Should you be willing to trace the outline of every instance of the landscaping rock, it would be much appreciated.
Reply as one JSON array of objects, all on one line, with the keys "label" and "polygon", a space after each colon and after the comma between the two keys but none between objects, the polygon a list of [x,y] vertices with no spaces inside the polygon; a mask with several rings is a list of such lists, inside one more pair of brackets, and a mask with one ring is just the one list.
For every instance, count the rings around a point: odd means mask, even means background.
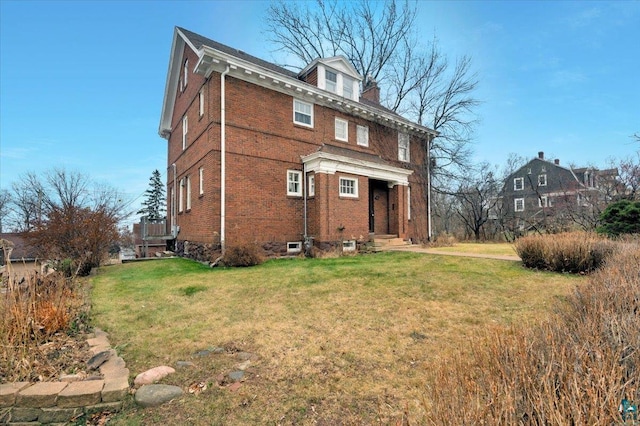
[{"label": "landscaping rock", "polygon": [[245,372],[241,370],[237,370],[229,373],[228,376],[229,379],[234,382],[238,382],[242,380],[245,374]]},{"label": "landscaping rock", "polygon": [[87,363],[88,370],[96,370],[110,358],[112,354],[110,350],[106,350],[101,352],[100,352],[95,355],[91,357]]},{"label": "landscaping rock", "polygon": [[176,363],[176,367],[179,368],[193,367],[196,365],[192,362],[188,361],[177,361]]},{"label": "landscaping rock", "polygon": [[243,362],[236,365],[235,366],[234,368],[238,369],[236,370],[241,370],[243,371],[247,369],[250,366],[251,362],[250,360],[247,360]]},{"label": "landscaping rock", "polygon": [[234,392],[238,390],[242,385],[242,383],[238,382],[232,384],[228,387],[229,391]]},{"label": "landscaping rock", "polygon": [[175,373],[175,369],[171,367],[167,366],[160,366],[151,369],[139,374],[135,377],[134,384],[137,386],[146,385],[154,383],[160,380],[170,374]]},{"label": "landscaping rock", "polygon": [[236,358],[241,361],[252,360],[253,360],[257,359],[257,355],[247,352],[240,352],[236,354]]},{"label": "landscaping rock", "polygon": [[154,385],[145,385],[138,389],[135,395],[135,400],[137,404],[143,407],[151,407],[158,406],[173,399],[182,395],[183,391],[179,386],[156,384]]}]

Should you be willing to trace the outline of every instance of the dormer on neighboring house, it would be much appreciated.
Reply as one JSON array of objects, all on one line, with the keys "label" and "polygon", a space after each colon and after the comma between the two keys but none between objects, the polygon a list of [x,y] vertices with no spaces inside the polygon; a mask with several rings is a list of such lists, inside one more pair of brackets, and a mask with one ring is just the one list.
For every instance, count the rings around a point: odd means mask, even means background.
[{"label": "dormer on neighboring house", "polygon": [[363,79],[345,57],[341,56],[336,56],[329,58],[320,58],[315,60],[301,71],[298,76],[300,80],[304,81],[317,87],[354,101],[359,101],[359,95],[360,83]]}]

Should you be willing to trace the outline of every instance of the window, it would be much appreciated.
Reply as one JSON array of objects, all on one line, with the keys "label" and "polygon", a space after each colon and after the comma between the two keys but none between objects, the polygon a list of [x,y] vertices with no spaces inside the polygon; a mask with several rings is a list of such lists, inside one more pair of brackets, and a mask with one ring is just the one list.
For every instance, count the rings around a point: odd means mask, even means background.
[{"label": "window", "polygon": [[514,191],[524,190],[524,178],[522,177],[518,177],[520,178],[514,178]]},{"label": "window", "polygon": [[348,99],[353,99],[353,80],[344,76],[343,77],[343,97],[347,98]]},{"label": "window", "polygon": [[514,208],[516,212],[520,212],[524,211],[524,198],[518,198],[514,200]]},{"label": "window", "polygon": [[185,182],[183,177],[180,181],[179,198],[178,207],[178,211],[181,212],[183,211],[184,201],[184,192]]},{"label": "window", "polygon": [[199,115],[201,118],[204,114],[204,92],[202,88],[199,93]]},{"label": "window", "polygon": [[190,178],[188,175],[186,178],[186,209],[188,212],[191,208],[191,185]]},{"label": "window", "polygon": [[335,139],[343,141],[348,141],[348,121],[342,119],[336,118],[335,119]]},{"label": "window", "polygon": [[530,174],[532,174],[532,169],[530,168],[529,167],[527,173]]},{"label": "window", "polygon": [[357,143],[358,145],[368,147],[369,145],[369,128],[366,126],[359,126],[358,124],[357,129]]},{"label": "window", "polygon": [[346,240],[348,241],[343,241],[343,245],[342,247],[344,252],[351,252],[356,250],[356,244],[355,240]]},{"label": "window", "polygon": [[410,220],[411,220],[411,192],[410,187],[407,187],[407,219]]},{"label": "window", "polygon": [[184,63],[183,70],[183,85],[182,89],[183,91],[186,87],[188,82],[188,59],[186,59]]},{"label": "window", "polygon": [[296,99],[294,99],[294,123],[310,127],[313,127],[313,105]]},{"label": "window", "polygon": [[301,252],[302,246],[302,242],[287,242],[287,253],[297,253]]},{"label": "window", "polygon": [[354,197],[352,198],[358,197],[358,183],[357,179],[349,178],[344,178],[340,177],[339,180],[339,195],[345,197]]},{"label": "window", "polygon": [[409,135],[404,133],[398,133],[398,161],[409,162],[410,160],[410,154]]},{"label": "window", "polygon": [[187,142],[188,124],[188,117],[184,115],[182,122],[182,146],[183,150],[185,150],[187,146]]},{"label": "window", "polygon": [[199,195],[203,195],[204,193],[204,170],[203,168],[199,168]]},{"label": "window", "polygon": [[287,170],[287,196],[302,196],[302,190],[301,183],[302,171]]},{"label": "window", "polygon": [[547,176],[546,174],[542,174],[538,176],[538,185],[541,186],[547,186]]},{"label": "window", "polygon": [[308,178],[308,195],[310,196],[314,196],[315,194],[315,176],[314,174],[310,174]]},{"label": "window", "polygon": [[337,74],[334,72],[327,70],[325,72],[325,84],[326,90],[331,91],[329,92],[337,93]]},{"label": "window", "polygon": [[547,197],[549,196],[543,195],[539,197],[538,201],[539,207],[544,208],[553,206],[552,205],[551,199],[550,199]]}]

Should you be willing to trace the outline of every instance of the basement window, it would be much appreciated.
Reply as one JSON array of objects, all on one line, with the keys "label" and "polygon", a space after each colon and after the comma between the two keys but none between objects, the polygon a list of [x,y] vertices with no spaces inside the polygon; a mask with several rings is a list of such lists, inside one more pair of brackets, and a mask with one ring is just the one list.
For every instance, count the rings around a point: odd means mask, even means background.
[{"label": "basement window", "polygon": [[354,240],[345,240],[347,241],[343,241],[342,248],[344,253],[345,252],[354,252],[356,249],[356,241]]},{"label": "basement window", "polygon": [[287,242],[287,253],[300,253],[302,249],[302,242],[298,242],[300,241],[296,242]]}]

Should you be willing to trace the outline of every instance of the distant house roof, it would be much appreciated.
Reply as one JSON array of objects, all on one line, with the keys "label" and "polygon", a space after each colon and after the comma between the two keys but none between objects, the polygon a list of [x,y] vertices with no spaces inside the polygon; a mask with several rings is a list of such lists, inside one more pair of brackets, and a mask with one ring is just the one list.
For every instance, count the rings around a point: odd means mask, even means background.
[{"label": "distant house roof", "polygon": [[[20,233],[0,233],[0,240],[6,240],[13,244],[10,257],[11,262],[22,261],[34,261],[37,257],[35,249],[29,245]],[[0,264],[5,264],[5,254],[1,246],[0,248]]]}]

